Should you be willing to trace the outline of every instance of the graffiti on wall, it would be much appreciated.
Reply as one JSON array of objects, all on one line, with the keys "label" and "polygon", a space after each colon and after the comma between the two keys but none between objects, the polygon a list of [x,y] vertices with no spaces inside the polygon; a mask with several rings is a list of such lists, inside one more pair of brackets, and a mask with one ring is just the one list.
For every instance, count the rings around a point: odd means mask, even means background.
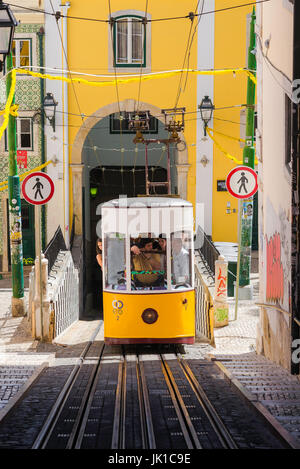
[{"label": "graffiti on wall", "polygon": [[271,238],[266,237],[266,271],[267,269],[266,295],[267,301],[273,302],[278,301],[282,304],[284,297],[284,276],[283,265],[281,259],[281,238],[280,233],[276,232]]},{"label": "graffiti on wall", "polygon": [[291,261],[291,231],[289,210],[284,210],[281,206],[276,210],[268,198],[265,209],[265,223],[262,223],[261,229],[266,228],[263,234],[263,239],[262,268],[264,272],[264,300],[268,303],[279,303],[281,307],[288,311],[290,304],[290,283]]}]

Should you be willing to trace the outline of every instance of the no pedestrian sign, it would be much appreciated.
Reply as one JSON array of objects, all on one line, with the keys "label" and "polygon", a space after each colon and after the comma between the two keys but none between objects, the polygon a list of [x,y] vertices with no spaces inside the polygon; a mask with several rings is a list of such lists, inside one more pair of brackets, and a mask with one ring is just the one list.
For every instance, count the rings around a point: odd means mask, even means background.
[{"label": "no pedestrian sign", "polygon": [[246,166],[238,166],[231,171],[228,175],[226,181],[226,186],[230,194],[237,198],[242,199],[250,198],[256,193],[258,189],[257,174],[253,169]]},{"label": "no pedestrian sign", "polygon": [[28,175],[24,180],[22,184],[22,192],[25,200],[31,204],[37,205],[41,205],[45,204],[50,201],[53,195],[54,191],[54,185],[52,180],[46,173],[40,172],[35,172]]}]

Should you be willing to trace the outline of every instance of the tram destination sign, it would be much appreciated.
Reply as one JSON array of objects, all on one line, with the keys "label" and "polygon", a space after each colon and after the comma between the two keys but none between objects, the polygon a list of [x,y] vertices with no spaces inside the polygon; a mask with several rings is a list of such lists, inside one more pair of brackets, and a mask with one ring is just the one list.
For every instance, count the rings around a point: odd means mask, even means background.
[{"label": "tram destination sign", "polygon": [[226,187],[230,194],[239,199],[246,199],[252,197],[256,193],[258,189],[257,174],[253,169],[246,166],[238,166],[231,171],[228,175],[226,181]]},{"label": "tram destination sign", "polygon": [[28,175],[24,180],[22,184],[22,192],[25,200],[31,204],[36,205],[42,205],[48,203],[52,197],[54,193],[54,184],[52,180],[46,173],[40,172],[35,172]]}]

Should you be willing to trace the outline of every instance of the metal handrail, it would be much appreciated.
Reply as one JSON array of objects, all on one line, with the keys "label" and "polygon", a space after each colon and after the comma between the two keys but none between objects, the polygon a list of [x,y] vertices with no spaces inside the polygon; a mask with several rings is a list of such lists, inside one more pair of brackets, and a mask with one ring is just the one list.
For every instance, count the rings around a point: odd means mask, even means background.
[{"label": "metal handrail", "polygon": [[196,326],[196,336],[198,332],[199,333],[207,338],[211,346],[215,346],[214,333],[213,301],[212,295],[202,276],[197,264],[195,264],[195,290]]},{"label": "metal handrail", "polygon": [[220,253],[208,236],[200,226],[198,226],[196,237],[196,242],[198,242],[201,246],[197,249],[206,267],[209,271],[211,277],[214,279],[215,273],[215,261],[218,260]]}]

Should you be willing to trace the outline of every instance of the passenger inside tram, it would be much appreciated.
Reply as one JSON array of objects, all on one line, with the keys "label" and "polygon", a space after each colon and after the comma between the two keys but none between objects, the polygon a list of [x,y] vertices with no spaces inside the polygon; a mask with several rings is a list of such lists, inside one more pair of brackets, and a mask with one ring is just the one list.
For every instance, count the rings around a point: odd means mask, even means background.
[{"label": "passenger inside tram", "polygon": [[[167,245],[168,241],[165,234],[161,234],[157,237],[153,237],[153,233],[140,234],[137,238],[130,238],[131,290],[167,290]],[[106,256],[105,281],[106,288],[116,290],[127,290],[126,282],[127,276],[126,270],[125,239],[125,235],[120,233],[111,233],[106,236],[105,247]],[[178,289],[190,288],[192,284],[191,277],[191,251],[190,247],[191,233],[177,232],[171,234],[171,244],[170,248],[171,254],[171,289]]]},{"label": "passenger inside tram", "polygon": [[166,263],[165,259],[166,255],[165,250],[166,240],[162,238],[153,238],[140,236],[136,239],[132,239],[131,252],[132,276],[135,288],[142,289],[154,288],[155,289],[166,289],[166,268],[165,270]]},{"label": "passenger inside tram", "polygon": [[190,272],[190,255],[188,249],[184,246],[188,246],[189,238],[182,233],[176,233],[172,234],[171,241],[171,247],[172,269],[172,287],[174,288],[187,287],[191,287]]},{"label": "passenger inside tram", "polygon": [[105,283],[107,288],[122,290],[126,290],[125,268],[126,270],[125,255],[125,235],[120,233],[111,233],[106,236],[106,244],[105,248],[106,254],[106,281]]}]

